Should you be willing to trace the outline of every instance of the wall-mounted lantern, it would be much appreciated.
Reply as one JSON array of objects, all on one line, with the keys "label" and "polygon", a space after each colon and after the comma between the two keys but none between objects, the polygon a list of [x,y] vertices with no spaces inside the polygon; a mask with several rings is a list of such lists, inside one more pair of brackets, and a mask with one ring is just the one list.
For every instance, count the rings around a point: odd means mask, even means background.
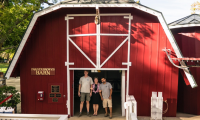
[{"label": "wall-mounted lantern", "polygon": [[99,12],[99,8],[100,7],[96,6],[96,10],[95,23],[96,24],[98,25],[100,23]]}]

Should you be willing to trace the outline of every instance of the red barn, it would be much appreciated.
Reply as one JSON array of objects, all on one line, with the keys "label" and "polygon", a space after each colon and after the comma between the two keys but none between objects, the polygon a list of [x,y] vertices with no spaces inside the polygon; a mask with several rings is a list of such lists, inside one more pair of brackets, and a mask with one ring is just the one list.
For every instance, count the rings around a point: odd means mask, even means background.
[{"label": "red barn", "polygon": [[[85,1],[79,3],[75,1],[67,2],[65,1],[47,8],[34,14],[34,15],[29,25],[10,65],[5,76],[8,78],[11,77],[20,76],[21,82],[21,106],[22,113],[43,114],[66,114],[73,116],[79,108],[79,99],[77,96],[77,87],[79,78],[84,75],[82,70],[90,70],[89,76],[106,77],[109,82],[113,85],[113,112],[119,109],[122,116],[126,115],[122,104],[125,102],[125,95],[134,95],[138,104],[138,115],[150,116],[151,98],[152,91],[163,92],[164,100],[168,100],[169,108],[165,116],[176,116],[177,104],[178,82],[178,76],[179,70],[170,63],[163,49],[167,48],[172,51],[174,56],[179,58],[183,57],[170,30],[167,25],[161,12],[152,9],[134,2],[114,1],[95,2],[89,2]],[[189,81],[194,81],[190,74],[189,69],[185,69],[184,71]],[[44,96],[43,100],[38,99],[38,91],[44,91]],[[191,84],[193,88],[196,85]],[[97,70],[99,72],[93,72]]]},{"label": "red barn", "polygon": [[[192,14],[169,24],[169,26],[182,52],[184,57],[195,58],[200,58],[200,33],[200,15],[198,14]],[[200,105],[199,103],[200,99],[199,92],[200,94],[200,89],[199,87],[195,88],[190,88],[192,87],[188,86],[188,82],[183,75],[183,77],[182,77],[180,74],[179,81],[179,85],[178,92],[179,90],[178,100],[178,111],[181,112],[193,114],[200,115]],[[191,72],[195,79],[198,85],[200,83],[200,79],[199,75],[200,69],[196,67],[192,67],[191,69],[190,67]],[[186,63],[189,65],[194,64],[194,61],[193,63],[189,62]],[[184,83],[184,78],[185,80],[185,82]],[[179,71],[182,72],[182,70]]]}]

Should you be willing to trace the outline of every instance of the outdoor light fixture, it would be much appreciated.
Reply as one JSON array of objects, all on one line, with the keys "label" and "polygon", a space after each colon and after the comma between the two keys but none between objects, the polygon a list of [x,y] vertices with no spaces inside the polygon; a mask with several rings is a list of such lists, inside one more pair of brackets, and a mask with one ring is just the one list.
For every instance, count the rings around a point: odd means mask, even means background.
[{"label": "outdoor light fixture", "polygon": [[98,25],[100,23],[99,12],[99,8],[100,7],[96,6],[96,10],[95,23],[96,24]]},{"label": "outdoor light fixture", "polygon": [[93,72],[98,73],[102,71],[98,70],[91,70],[91,72]]},{"label": "outdoor light fixture", "polygon": [[91,70],[91,72],[99,72],[96,70]]}]

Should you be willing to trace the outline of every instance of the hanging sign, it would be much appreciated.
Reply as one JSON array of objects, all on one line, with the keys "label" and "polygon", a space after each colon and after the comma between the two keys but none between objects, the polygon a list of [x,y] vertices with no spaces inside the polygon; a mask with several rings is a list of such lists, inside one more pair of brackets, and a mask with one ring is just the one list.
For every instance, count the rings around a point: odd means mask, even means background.
[{"label": "hanging sign", "polygon": [[55,68],[31,68],[31,75],[55,75]]}]

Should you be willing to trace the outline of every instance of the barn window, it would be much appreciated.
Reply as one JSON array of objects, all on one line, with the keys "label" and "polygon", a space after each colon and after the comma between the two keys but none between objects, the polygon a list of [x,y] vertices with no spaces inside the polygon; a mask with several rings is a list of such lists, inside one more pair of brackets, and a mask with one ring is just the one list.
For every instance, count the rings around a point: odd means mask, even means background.
[{"label": "barn window", "polygon": [[60,91],[60,86],[58,85],[52,85],[51,88],[51,93],[59,93]]},{"label": "barn window", "polygon": [[54,102],[58,102],[58,98],[53,98],[52,101]]},{"label": "barn window", "polygon": [[61,94],[56,94],[56,97],[61,97]]},{"label": "barn window", "polygon": [[54,94],[50,94],[50,97],[54,97],[55,95]]}]

